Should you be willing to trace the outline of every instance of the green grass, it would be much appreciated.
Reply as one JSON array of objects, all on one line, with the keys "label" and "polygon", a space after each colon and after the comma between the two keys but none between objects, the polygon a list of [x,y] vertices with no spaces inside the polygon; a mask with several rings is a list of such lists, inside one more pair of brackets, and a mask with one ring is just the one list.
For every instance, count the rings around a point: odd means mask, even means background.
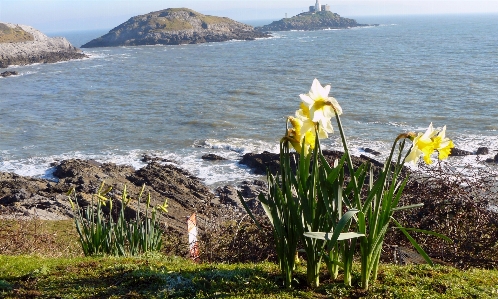
[{"label": "green grass", "polygon": [[92,257],[83,257],[72,221],[10,220],[0,220],[0,298],[259,298],[422,298],[498,298],[498,270],[469,269],[465,271],[446,266],[431,267],[424,265],[397,266],[385,264],[381,265],[377,282],[373,282],[368,292],[360,290],[359,264],[354,264],[352,287],[344,287],[341,276],[335,281],[331,281],[325,269],[321,271],[321,286],[313,290],[306,286],[306,270],[304,262],[298,266],[292,290],[284,289],[278,265],[270,262],[250,263],[205,263],[197,264],[187,259],[170,255],[150,254],[138,258]]},{"label": "green grass", "polygon": [[411,266],[402,266],[382,265],[378,281],[366,292],[353,288],[344,287],[340,281],[325,281],[319,288],[311,289],[305,286],[305,267],[298,268],[294,290],[283,289],[277,264],[269,263],[239,264],[197,264],[183,258],[158,255],[152,255],[139,258],[90,257],[64,258],[48,258],[32,256],[0,256],[0,298],[26,298],[30,297],[47,298],[425,298],[498,298],[498,270],[474,270],[463,271],[444,266],[432,268],[425,265]]}]

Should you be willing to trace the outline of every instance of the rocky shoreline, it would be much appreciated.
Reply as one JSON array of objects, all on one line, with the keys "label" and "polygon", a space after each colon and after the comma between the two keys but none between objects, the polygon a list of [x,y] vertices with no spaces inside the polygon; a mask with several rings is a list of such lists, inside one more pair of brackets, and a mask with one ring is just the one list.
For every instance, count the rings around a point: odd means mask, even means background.
[{"label": "rocky shoreline", "polygon": [[[201,232],[222,224],[226,221],[241,221],[247,215],[236,193],[240,191],[253,212],[258,215],[265,214],[256,197],[267,190],[265,181],[244,181],[235,186],[226,186],[211,190],[200,179],[177,167],[169,161],[154,157],[144,157],[145,167],[137,170],[130,166],[99,162],[92,160],[63,160],[53,165],[53,175],[57,180],[50,180],[21,176],[11,173],[0,173],[0,219],[31,219],[56,220],[71,219],[73,215],[66,193],[70,188],[75,188],[80,205],[84,206],[90,203],[94,194],[103,181],[114,189],[106,195],[119,202],[124,185],[133,200],[124,213],[130,217],[136,215],[136,200],[141,188],[145,184],[145,190],[151,194],[151,204],[155,206],[163,203],[168,198],[168,214],[160,214],[160,223],[166,228],[167,232],[176,235],[185,235],[187,217],[195,212]],[[442,233],[453,239],[454,243],[443,243],[439,240],[424,241],[424,247],[432,257],[449,262],[459,267],[473,266],[492,267],[497,266],[496,255],[498,249],[492,246],[498,241],[498,223],[495,212],[489,209],[490,200],[497,197],[497,192],[490,189],[486,179],[469,185],[469,181],[462,181],[450,179],[453,174],[435,168],[428,176],[419,176],[406,170],[413,179],[409,180],[399,204],[403,206],[424,202],[424,207],[405,211],[396,215],[397,220],[409,227],[415,227]],[[279,155],[267,152],[257,154],[245,154],[240,163],[248,166],[256,173],[264,173],[267,169],[274,173],[279,167]],[[395,230],[386,236],[385,245],[393,244],[401,246],[410,246],[400,232]],[[357,166],[368,161],[373,165],[374,171],[383,165],[367,156],[353,157],[353,163]],[[324,151],[325,158],[330,162],[340,157],[343,153],[336,151]],[[144,211],[145,206],[142,201],[140,210]],[[212,154],[211,158],[215,161],[216,157]],[[495,171],[489,175],[497,176]]]},{"label": "rocky shoreline", "polygon": [[[229,209],[237,213],[243,212],[243,208],[239,201],[234,187],[228,187],[218,190],[218,197],[199,179],[185,171],[165,161],[154,159],[149,160],[146,166],[137,170],[130,166],[117,165],[112,163],[101,163],[91,160],[85,160],[72,159],[62,161],[54,165],[54,176],[56,180],[51,180],[20,176],[13,173],[0,173],[0,218],[17,219],[30,219],[35,217],[44,220],[60,220],[72,218],[73,214],[66,193],[74,187],[83,206],[90,203],[93,195],[103,181],[110,186],[114,186],[110,196],[118,201],[125,184],[129,194],[135,199],[144,183],[146,187],[146,191],[151,193],[151,202],[154,206],[162,203],[168,197],[169,213],[162,215],[161,222],[171,229],[182,233],[185,228],[185,218],[196,212],[200,218],[222,220],[224,216],[223,211]],[[264,186],[263,182],[242,182],[240,186],[249,200],[255,197]],[[135,205],[130,204],[128,213],[133,214]],[[142,203],[141,209],[145,208]]]},{"label": "rocky shoreline", "polygon": [[[24,65],[36,63],[53,63],[62,61],[66,61],[74,59],[80,59],[89,57],[71,44],[67,39],[60,37],[51,38],[32,27],[24,25],[16,25],[8,23],[0,23],[0,36],[4,38],[0,42],[0,68],[6,68],[11,65]],[[19,35],[22,34],[22,39]]]},{"label": "rocky shoreline", "polygon": [[[47,220],[58,220],[72,218],[72,212],[66,194],[73,186],[81,199],[87,203],[91,201],[92,196],[103,181],[115,189],[111,194],[118,200],[125,184],[131,196],[138,194],[141,187],[145,183],[147,191],[151,193],[154,205],[163,203],[165,198],[169,198],[170,212],[163,218],[173,229],[184,230],[183,219],[194,212],[209,218],[223,218],[222,210],[229,208],[236,213],[246,213],[237,195],[237,190],[241,191],[248,202],[255,210],[259,210],[256,198],[259,193],[266,190],[266,182],[260,181],[244,181],[235,186],[226,186],[211,190],[198,178],[168,161],[153,157],[143,156],[143,162],[148,163],[145,167],[137,170],[130,166],[107,163],[102,163],[92,160],[83,160],[73,159],[60,161],[53,166],[53,175],[57,180],[49,180],[22,176],[12,173],[0,172],[0,218],[11,218],[36,217]],[[274,174],[279,170],[279,154],[264,152],[259,154],[249,153],[244,155],[239,163],[247,166],[256,174],[265,175],[267,170]],[[358,157],[353,157],[353,164],[357,167],[366,162],[371,163],[375,173],[383,164],[365,155]],[[330,164],[342,156],[342,152],[327,150],[322,152]],[[212,154],[202,157],[216,161],[218,157]],[[472,154],[457,150],[455,155]],[[346,174],[350,173],[346,167]]]}]

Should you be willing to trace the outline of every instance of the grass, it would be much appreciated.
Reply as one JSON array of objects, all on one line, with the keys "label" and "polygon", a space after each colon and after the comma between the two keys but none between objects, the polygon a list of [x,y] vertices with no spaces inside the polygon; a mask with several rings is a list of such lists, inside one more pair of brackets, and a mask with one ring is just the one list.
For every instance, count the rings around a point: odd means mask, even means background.
[{"label": "grass", "polygon": [[188,298],[498,298],[498,270],[474,270],[463,271],[444,266],[434,268],[424,265],[408,266],[381,265],[379,279],[368,292],[346,287],[339,281],[327,281],[315,290],[305,287],[305,267],[301,265],[297,271],[295,288],[291,290],[283,289],[277,265],[268,262],[244,264],[197,264],[183,258],[158,255],[152,255],[139,258],[93,257],[59,258],[49,258],[33,256],[0,256],[0,296],[4,298]]},{"label": "grass", "polygon": [[[446,266],[430,267],[426,265],[401,266],[386,264],[381,265],[378,279],[366,293],[355,287],[344,287],[341,276],[335,281],[330,280],[324,268],[321,272],[321,286],[313,290],[306,286],[306,268],[304,262],[298,266],[292,290],[284,289],[278,265],[271,262],[245,263],[195,263],[185,258],[162,254],[147,254],[139,258],[121,257],[83,257],[72,221],[8,220],[0,220],[0,298],[424,298],[498,298],[498,270],[484,270],[478,269],[460,270]],[[353,286],[359,286],[359,265],[354,264]]]},{"label": "grass", "polygon": [[34,40],[33,36],[19,27],[12,28],[4,24],[0,24],[0,43],[21,42],[26,41],[30,41]]}]

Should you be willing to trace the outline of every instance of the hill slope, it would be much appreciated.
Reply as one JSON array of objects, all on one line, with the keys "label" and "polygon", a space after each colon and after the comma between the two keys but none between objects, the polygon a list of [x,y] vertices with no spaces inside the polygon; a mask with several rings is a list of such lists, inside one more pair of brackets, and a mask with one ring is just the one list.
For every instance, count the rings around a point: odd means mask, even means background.
[{"label": "hill slope", "polygon": [[167,9],[133,17],[124,23],[113,29],[108,33],[83,45],[81,48],[120,46],[150,45],[161,44],[166,45],[193,44],[209,42],[219,42],[231,40],[252,40],[256,38],[268,37],[268,35],[257,31],[251,26],[237,22],[228,18],[204,15],[186,8],[170,8]]}]

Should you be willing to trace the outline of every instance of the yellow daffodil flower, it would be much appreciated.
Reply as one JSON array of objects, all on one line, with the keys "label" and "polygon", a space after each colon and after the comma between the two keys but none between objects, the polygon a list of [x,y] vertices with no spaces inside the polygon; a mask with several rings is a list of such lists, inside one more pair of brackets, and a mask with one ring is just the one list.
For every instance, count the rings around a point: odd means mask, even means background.
[{"label": "yellow daffodil flower", "polygon": [[432,137],[438,133],[433,129],[432,122],[424,134],[420,133],[415,137],[414,137],[412,141],[413,143],[411,151],[407,157],[405,161],[409,163],[412,162],[415,164],[417,163],[420,156],[423,155],[424,161],[428,164],[432,164],[431,156],[435,149],[434,144]]},{"label": "yellow daffodil flower", "polygon": [[424,134],[419,133],[417,136],[413,137],[414,135],[406,136],[413,140],[413,144],[412,149],[404,162],[412,162],[416,164],[420,156],[423,155],[424,161],[428,164],[432,164],[431,156],[434,151],[438,151],[438,157],[440,161],[447,158],[451,152],[451,150],[454,146],[453,141],[445,137],[446,126],[440,131],[433,129],[432,122],[427,130]]},{"label": "yellow daffodil flower", "polygon": [[310,90],[308,94],[301,94],[300,97],[309,110],[308,116],[313,123],[319,123],[320,127],[323,127],[324,131],[331,133],[332,129],[331,125],[330,120],[335,114],[342,115],[342,109],[336,99],[328,96],[330,89],[330,85],[326,85],[325,87],[322,87],[318,80],[314,79]]},{"label": "yellow daffodil flower", "polygon": [[158,204],[157,209],[160,210],[165,213],[168,213],[168,210],[167,209],[169,206],[167,202],[168,202],[168,199],[166,198],[163,204],[164,205],[159,205]]},{"label": "yellow daffodil flower", "polygon": [[451,148],[454,148],[454,145],[451,139],[445,137],[446,126],[445,125],[441,131],[440,131],[438,135],[433,138],[434,146],[435,150],[437,150],[439,155],[438,154],[438,158],[441,160],[445,159],[449,156],[451,152]]},{"label": "yellow daffodil flower", "polygon": [[[310,113],[308,108],[303,101],[300,105],[300,109],[296,111],[295,115],[303,122],[302,131],[305,132],[312,131],[313,135],[315,135],[316,124],[311,120]],[[321,139],[328,138],[328,133],[333,133],[333,128],[330,119],[324,121],[321,125],[318,126],[318,138]]]},{"label": "yellow daffodil flower", "polygon": [[303,138],[305,143],[304,154],[307,155],[309,151],[309,148],[313,149],[315,144],[315,134],[314,130],[306,129],[308,130],[303,130],[303,126],[304,124],[302,119],[295,117],[289,116],[288,120],[292,125],[293,128],[288,129],[287,133],[284,139],[289,142],[292,147],[297,151],[295,152],[301,153]]}]

